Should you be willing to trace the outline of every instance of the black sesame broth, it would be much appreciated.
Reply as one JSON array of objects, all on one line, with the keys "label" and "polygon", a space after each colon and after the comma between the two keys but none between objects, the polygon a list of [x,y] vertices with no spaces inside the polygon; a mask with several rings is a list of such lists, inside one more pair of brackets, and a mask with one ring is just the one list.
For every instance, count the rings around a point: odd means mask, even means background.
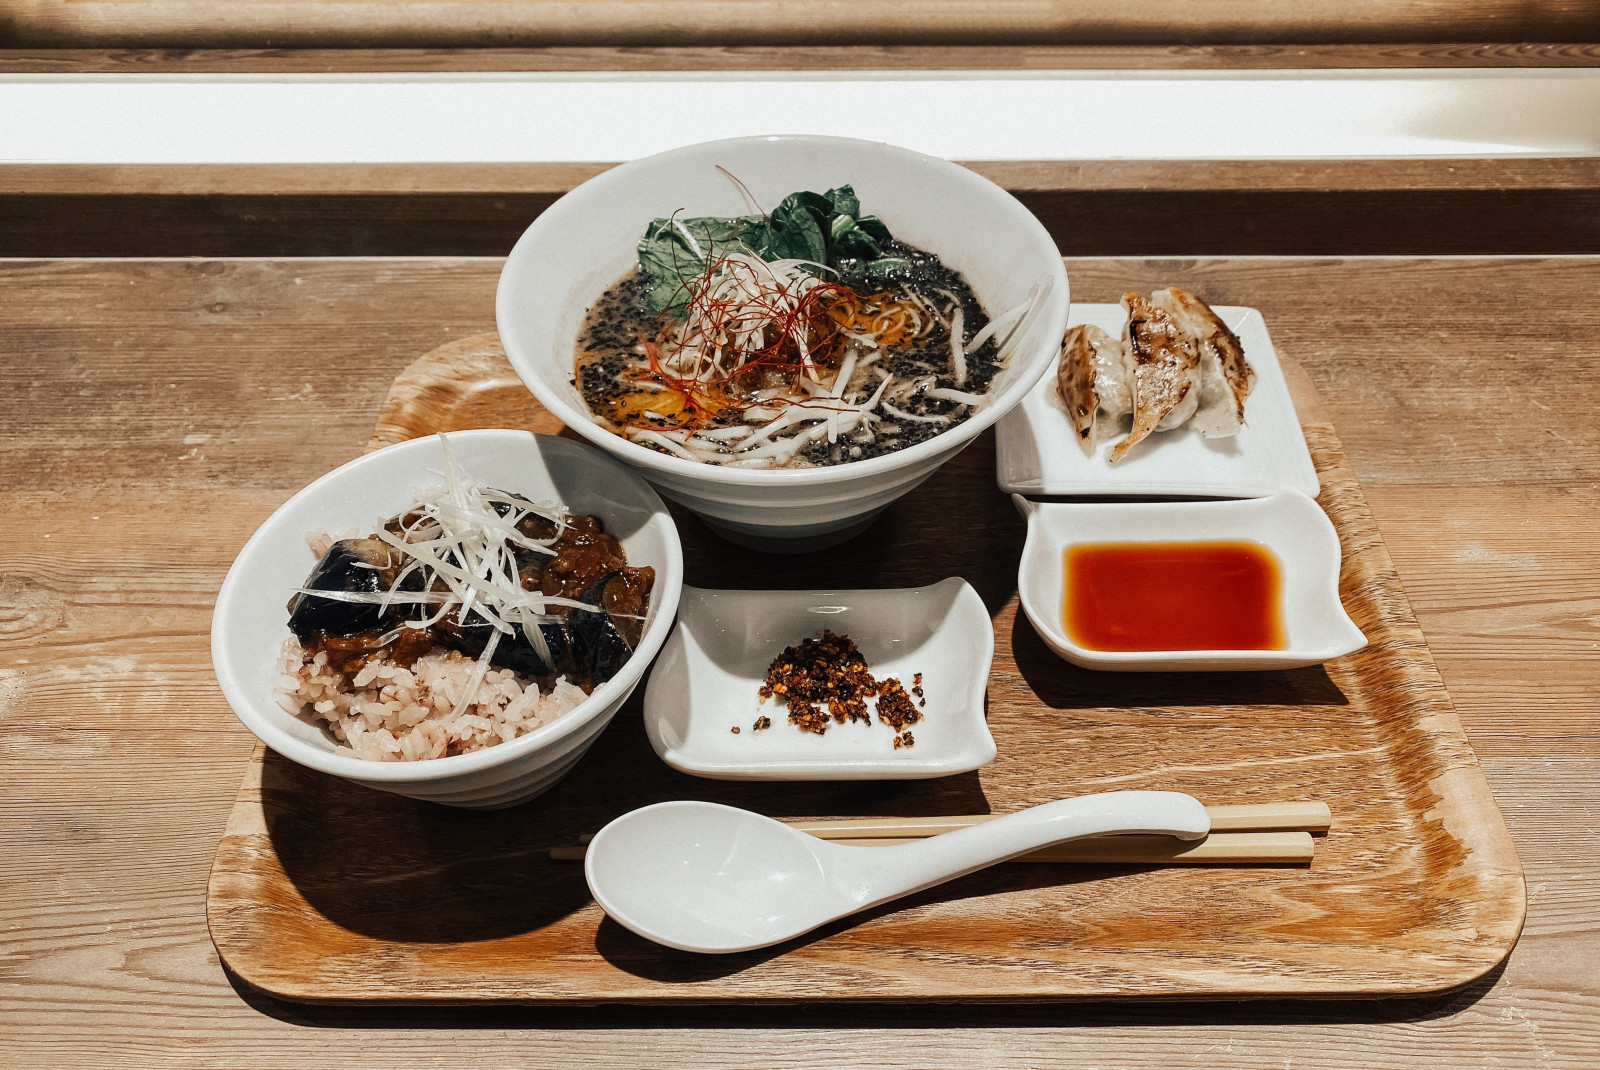
[{"label": "black sesame broth", "polygon": [[[985,395],[1003,365],[997,339],[989,336],[978,349],[965,353],[966,381],[957,384],[953,362],[949,321],[956,306],[960,306],[964,342],[989,324],[989,315],[963,276],[931,253],[893,240],[883,243],[883,257],[907,262],[888,277],[847,285],[861,296],[888,293],[896,297],[914,295],[938,311],[939,317],[927,317],[931,325],[917,337],[875,349],[846,340],[837,351],[852,346],[868,360],[859,362],[843,395],[869,398],[889,375],[893,409],[878,409],[876,422],[828,440],[824,437],[807,443],[774,467],[799,468],[829,466],[891,454],[936,436],[969,419],[980,407],[950,398],[928,396],[928,390],[954,390],[970,395]],[[635,268],[607,290],[587,312],[576,347],[575,382],[597,423],[629,438],[635,430],[668,431],[685,426],[681,416],[650,411],[645,405],[672,410],[675,396],[662,377],[653,372],[646,347],[660,336],[667,320],[643,307],[648,282]],[[761,425],[738,410],[699,420],[695,425],[705,432]],[[718,449],[710,463],[736,463],[742,459],[736,443]],[[847,281],[856,265],[847,260],[833,265]],[[646,437],[641,444],[672,453]],[[839,367],[837,352],[827,370]]]}]

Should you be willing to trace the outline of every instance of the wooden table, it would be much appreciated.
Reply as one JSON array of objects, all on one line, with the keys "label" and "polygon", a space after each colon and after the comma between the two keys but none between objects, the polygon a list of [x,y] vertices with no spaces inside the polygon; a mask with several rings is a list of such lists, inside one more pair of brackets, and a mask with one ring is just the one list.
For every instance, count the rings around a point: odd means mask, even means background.
[{"label": "wooden table", "polygon": [[227,708],[212,677],[207,644],[211,602],[234,553],[261,519],[308,480],[360,452],[388,381],[417,354],[492,325],[497,259],[0,261],[0,512],[8,530],[0,545],[0,1058],[11,1067],[392,1066],[1026,1066],[1594,1066],[1600,1063],[1600,851],[1591,820],[1600,776],[1600,442],[1600,258],[1069,260],[1076,300],[1111,301],[1124,289],[1179,282],[1217,302],[1261,307],[1279,348],[1307,366],[1330,410],[1526,865],[1530,909],[1522,941],[1504,968],[1458,994],[1422,1000],[1201,1005],[526,1010],[305,1008],[277,1002],[229,981],[203,924],[206,873],[253,741]]}]

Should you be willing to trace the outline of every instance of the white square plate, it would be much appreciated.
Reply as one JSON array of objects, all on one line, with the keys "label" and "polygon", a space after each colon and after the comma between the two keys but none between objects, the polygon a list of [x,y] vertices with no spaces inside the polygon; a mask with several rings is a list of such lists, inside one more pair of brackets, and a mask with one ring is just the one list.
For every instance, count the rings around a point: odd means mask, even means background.
[{"label": "white square plate", "polygon": [[[992,623],[982,600],[965,580],[952,578],[922,588],[842,591],[717,591],[683,587],[677,624],[654,667],[645,697],[644,722],[653,748],[673,769],[707,778],[737,780],[826,780],[931,778],[977,769],[994,759],[996,748],[985,719],[984,700],[994,644]],[[876,678],[897,677],[909,692],[916,672],[923,674],[923,719],[909,726],[915,745],[895,750],[895,731],[880,722],[831,724],[823,735],[807,732],[788,722],[786,706],[775,698],[761,702],[758,692],[773,659],[805,638],[820,638],[824,628],[852,638]],[[771,719],[771,727],[755,732],[752,724],[763,714]]]},{"label": "white square plate", "polygon": [[[1092,458],[1084,455],[1058,392],[1053,369],[997,427],[997,481],[1002,491],[1027,495],[1169,495],[1224,497],[1255,497],[1292,489],[1315,499],[1320,486],[1279,362],[1259,311],[1245,306],[1216,306],[1215,311],[1239,337],[1247,359],[1258,376],[1246,403],[1246,427],[1233,439],[1206,439],[1187,427],[1152,434],[1113,466],[1107,456],[1122,435],[1107,435]],[[1120,304],[1073,305],[1069,323],[1097,325],[1118,338],[1125,318]]]}]

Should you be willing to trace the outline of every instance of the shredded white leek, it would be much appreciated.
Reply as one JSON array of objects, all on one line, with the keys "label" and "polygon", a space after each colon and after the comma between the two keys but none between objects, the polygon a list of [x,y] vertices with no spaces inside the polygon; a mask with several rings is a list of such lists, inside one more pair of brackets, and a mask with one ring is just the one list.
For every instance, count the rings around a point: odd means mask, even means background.
[{"label": "shredded white leek", "polygon": [[[699,430],[627,428],[624,435],[682,459],[743,467],[764,467],[789,463],[805,445],[825,438],[831,444],[854,432],[862,443],[876,440],[871,425],[881,420],[878,410],[903,422],[951,424],[952,414],[925,415],[902,408],[923,397],[980,409],[989,403],[987,395],[964,390],[969,375],[968,358],[994,339],[998,362],[1003,363],[1027,334],[1053,287],[1048,280],[1030,288],[1023,300],[990,321],[969,339],[965,338],[965,312],[959,297],[951,292],[937,291],[950,310],[947,317],[938,300],[908,290],[909,303],[927,317],[911,312],[919,336],[936,323],[945,326],[950,335],[949,379],[957,388],[937,386],[942,369],[901,356],[896,374],[875,365],[883,354],[878,340],[855,332],[840,331],[851,343],[831,381],[825,383],[826,368],[815,363],[803,333],[795,339],[802,371],[793,386],[761,389],[743,415],[744,425]],[[706,319],[693,301],[686,318],[660,346],[660,363],[673,375],[696,384],[725,381],[743,370],[748,359],[767,347],[776,309],[797,310],[809,291],[822,283],[815,271],[824,266],[801,260],[766,261],[737,252],[721,258],[699,282],[707,306],[717,309],[717,320]],[[864,402],[850,381],[869,369],[882,380]],[[926,369],[929,374],[905,377],[906,366]],[[671,418],[645,412],[665,426]]]},{"label": "shredded white leek", "polygon": [[[539,626],[562,619],[548,611],[555,606],[599,612],[599,607],[576,599],[527,590],[522,585],[516,557],[519,550],[556,554],[555,544],[567,527],[567,511],[560,505],[539,505],[469,480],[459,466],[450,438],[440,433],[444,486],[422,494],[409,513],[415,515],[398,536],[386,527],[373,534],[407,562],[386,592],[355,592],[300,589],[299,593],[336,601],[376,604],[386,610],[391,604],[437,607],[427,618],[404,621],[405,628],[429,628],[453,613],[462,626],[475,616],[492,627],[469,684],[454,708],[457,714],[470,705],[490,668],[490,661],[500,642],[520,628],[541,661],[553,667],[553,659]],[[555,534],[544,540],[526,537],[516,525],[535,514],[555,524]],[[405,590],[401,588],[420,569],[422,590]],[[382,637],[381,645],[392,642],[402,634],[398,628]]]},{"label": "shredded white leek", "polygon": [[881,404],[885,410],[898,419],[915,422],[934,423],[950,423],[950,417],[946,415],[930,415],[932,416],[914,414],[904,411],[886,401]]},{"label": "shredded white leek", "polygon": [[980,408],[987,404],[988,400],[987,395],[974,394],[969,392],[939,387],[930,387],[924,391],[924,396],[935,399],[951,401],[960,404]]},{"label": "shredded white leek", "polygon": [[964,313],[959,301],[955,306],[950,331],[950,338],[952,354],[952,376],[957,386],[965,386],[967,377],[967,368],[965,352],[963,347]]}]

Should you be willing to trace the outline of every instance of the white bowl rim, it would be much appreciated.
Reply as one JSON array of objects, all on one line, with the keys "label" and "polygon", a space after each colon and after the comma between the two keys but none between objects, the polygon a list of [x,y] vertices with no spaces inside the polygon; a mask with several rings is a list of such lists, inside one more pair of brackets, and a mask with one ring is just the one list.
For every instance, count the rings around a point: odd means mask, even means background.
[{"label": "white bowl rim", "polygon": [[666,561],[657,566],[655,616],[619,675],[600,685],[581,703],[551,723],[509,741],[467,753],[417,761],[384,762],[358,758],[353,752],[327,751],[309,745],[286,731],[287,720],[299,720],[273,703],[270,695],[256,696],[239,680],[229,649],[229,625],[249,587],[242,571],[267,540],[263,535],[282,514],[376,462],[372,459],[408,451],[423,453],[438,443],[436,435],[407,440],[361,455],[314,480],[277,508],[254,532],[231,565],[214,605],[211,648],[214,673],[227,701],[241,721],[266,746],[301,765],[352,780],[376,783],[413,784],[446,780],[499,767],[575,733],[606,709],[618,692],[635,686],[668,636],[675,621],[683,573],[681,542],[676,527],[659,496],[640,476],[616,460],[589,447],[555,436],[514,429],[473,429],[449,432],[448,438],[502,438],[508,441],[543,440],[540,445],[591,463],[599,463],[651,507],[651,519],[665,518]]},{"label": "white bowl rim", "polygon": [[[1251,498],[1158,501],[1035,501],[1013,493],[1012,500],[1027,519],[1028,529],[1019,566],[1018,595],[1025,614],[1044,639],[1063,657],[1085,668],[1136,668],[1154,663],[1169,667],[1202,662],[1201,669],[1228,663],[1247,663],[1265,668],[1315,665],[1362,649],[1368,644],[1364,634],[1349,616],[1338,593],[1340,540],[1331,520],[1314,499],[1297,490],[1286,490]],[[1091,508],[1133,513],[1175,513],[1214,508],[1302,509],[1333,544],[1335,559],[1331,577],[1321,577],[1331,584],[1333,605],[1361,642],[1333,643],[1320,647],[1292,647],[1281,649],[1204,649],[1105,651],[1087,648],[1075,643],[1034,598],[1034,584],[1025,582],[1021,573],[1026,570],[1031,542],[1038,536],[1043,512],[1061,509]],[[1238,537],[1254,539],[1271,548],[1269,544],[1246,531]]]},{"label": "white bowl rim", "polygon": [[[696,143],[624,163],[582,183],[556,201],[530,224],[508,255],[496,291],[496,321],[505,351],[519,378],[545,408],[583,438],[638,465],[672,475],[726,485],[753,486],[812,486],[868,478],[931,459],[964,445],[1015,407],[1053,367],[1060,342],[1047,342],[1034,359],[1040,364],[1038,374],[1021,376],[980,411],[958,425],[907,448],[877,457],[816,468],[767,470],[734,468],[677,458],[639,445],[599,426],[588,412],[578,410],[543,382],[517,354],[516,332],[508,327],[515,297],[508,282],[512,266],[536,244],[545,222],[571,198],[591,195],[661,161],[700,155],[719,148],[764,143],[811,144],[880,150],[908,162],[941,170],[989,196],[996,194],[1012,202],[1031,228],[1054,249],[1055,243],[1042,223],[1016,198],[992,181],[953,162],[887,143],[854,138],[809,135],[755,135]],[[1060,301],[1063,329],[1070,306],[1069,281],[1058,249],[1048,276],[1053,286],[1046,298],[1049,306]]]}]

